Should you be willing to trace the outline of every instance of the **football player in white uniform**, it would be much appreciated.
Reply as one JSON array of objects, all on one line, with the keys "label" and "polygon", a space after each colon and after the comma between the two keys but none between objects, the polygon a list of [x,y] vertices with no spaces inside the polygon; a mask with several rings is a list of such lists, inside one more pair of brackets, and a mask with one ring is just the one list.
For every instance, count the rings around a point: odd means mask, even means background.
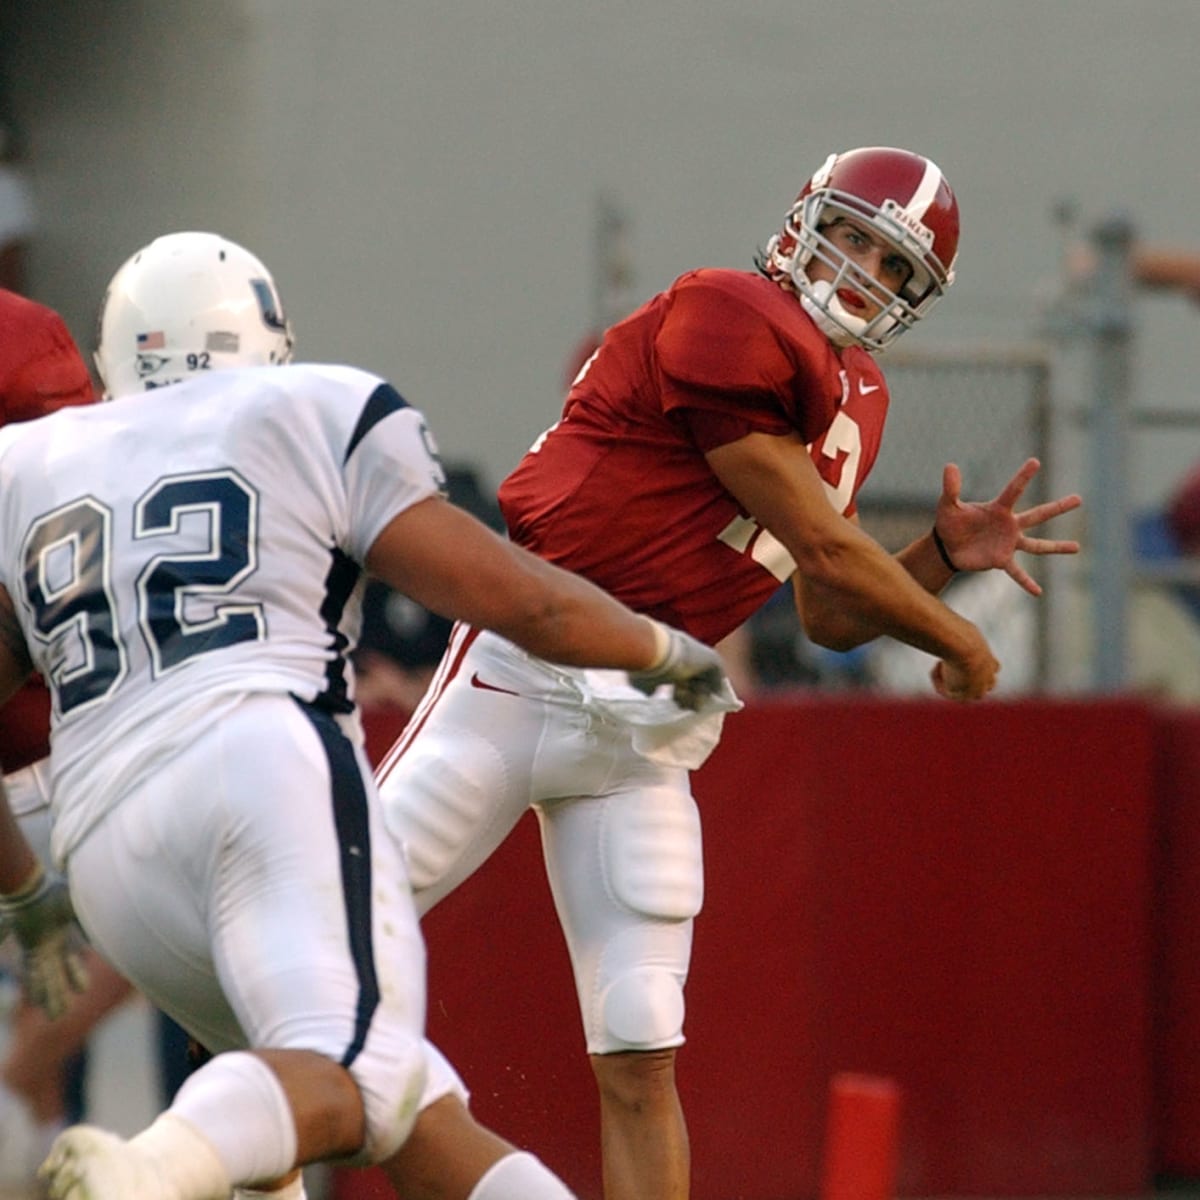
[{"label": "football player in white uniform", "polygon": [[[292,338],[271,276],[253,255],[216,235],[185,233],[159,239],[134,255],[113,279],[102,310],[98,364],[111,402],[0,431],[0,700],[37,668],[52,689],[52,848],[81,924],[102,954],[214,1055],[186,1081],[168,1110],[131,1140],[81,1125],[60,1135],[43,1170],[51,1200],[217,1200],[240,1188],[282,1180],[304,1163],[333,1159],[384,1164],[405,1196],[471,1200],[565,1197],[566,1189],[537,1161],[480,1129],[456,1154],[431,1162],[410,1139],[427,1076],[424,1024],[424,952],[399,844],[387,834],[362,743],[350,663],[365,569],[433,611],[500,633],[538,656],[569,665],[615,667],[648,692],[667,683],[680,705],[702,705],[724,682],[716,654],[687,636],[634,613],[594,586],[515,547],[442,498],[443,476],[425,420],[385,380],[348,366],[290,365]],[[66,891],[36,861],[7,808],[0,805],[0,909],[21,941],[32,989],[50,1005],[77,984]]]}]

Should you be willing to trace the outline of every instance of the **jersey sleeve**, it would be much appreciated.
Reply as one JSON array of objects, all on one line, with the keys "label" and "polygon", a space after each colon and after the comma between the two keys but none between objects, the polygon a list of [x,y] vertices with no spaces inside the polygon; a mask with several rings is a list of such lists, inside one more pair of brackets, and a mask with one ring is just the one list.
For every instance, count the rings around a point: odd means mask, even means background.
[{"label": "jersey sleeve", "polygon": [[[0,347],[0,423],[22,422],[46,415],[62,407],[91,403],[95,397],[89,372],[61,317],[52,310],[17,297],[6,296],[2,316],[12,315],[18,334]],[[22,306],[12,312],[12,306],[18,302]]]},{"label": "jersey sleeve", "polygon": [[446,477],[424,415],[407,403],[391,385],[381,382],[367,399],[347,447],[344,466],[348,509],[350,516],[348,553],[360,564],[385,526],[397,515],[423,500],[446,492]]},{"label": "jersey sleeve", "polygon": [[832,416],[816,383],[820,373],[811,347],[797,331],[807,329],[801,312],[788,325],[736,288],[726,286],[702,272],[679,281],[655,341],[655,350],[663,380],[663,409],[685,423],[702,451],[757,431],[779,436],[797,429],[806,436],[826,426]]}]

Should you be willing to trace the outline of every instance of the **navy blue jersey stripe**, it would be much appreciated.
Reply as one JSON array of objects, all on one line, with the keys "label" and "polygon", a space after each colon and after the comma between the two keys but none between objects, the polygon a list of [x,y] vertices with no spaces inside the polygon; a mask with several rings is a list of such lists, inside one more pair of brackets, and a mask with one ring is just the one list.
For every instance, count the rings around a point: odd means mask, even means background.
[{"label": "navy blue jersey stripe", "polygon": [[327,711],[345,713],[352,711],[354,707],[349,695],[347,648],[350,641],[340,627],[346,606],[362,573],[358,564],[335,546],[331,552],[331,565],[325,580],[325,597],[320,610],[320,615],[329,634],[335,654],[326,665],[324,690],[314,699],[314,704]]},{"label": "navy blue jersey stripe", "polygon": [[308,704],[297,701],[319,736],[330,768],[333,812],[340,854],[343,898],[346,914],[350,949],[359,984],[354,1034],[340,1061],[342,1066],[350,1067],[363,1047],[380,995],[375,965],[372,931],[372,910],[371,845],[368,812],[368,795],[358,759],[350,742],[330,715]]},{"label": "navy blue jersey stripe", "polygon": [[343,461],[343,465],[348,461],[353,452],[374,426],[390,414],[410,406],[390,384],[380,383],[368,398],[346,450]]}]

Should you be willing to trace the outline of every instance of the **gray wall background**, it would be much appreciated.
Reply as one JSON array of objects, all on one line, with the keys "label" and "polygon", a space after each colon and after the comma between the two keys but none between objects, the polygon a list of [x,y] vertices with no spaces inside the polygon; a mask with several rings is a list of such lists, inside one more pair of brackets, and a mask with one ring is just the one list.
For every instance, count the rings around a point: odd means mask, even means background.
[{"label": "gray wall background", "polygon": [[[830,151],[870,143],[907,145],[936,159],[956,186],[965,221],[957,287],[904,347],[1032,336],[1055,285],[1062,239],[1051,215],[1059,199],[1076,198],[1086,224],[1117,210],[1131,215],[1144,237],[1199,247],[1200,5],[1196,0],[889,0],[838,5],[810,0],[188,0],[10,0],[0,8],[0,49],[10,109],[25,134],[43,225],[34,260],[34,293],[62,310],[77,337],[90,348],[96,308],[106,280],[126,256],[158,233],[187,227],[218,230],[254,249],[274,270],[298,333],[300,357],[349,361],[385,374],[428,415],[447,458],[475,460],[494,484],[557,413],[566,361],[594,318],[593,222],[597,195],[610,194],[629,212],[637,297],[697,265],[747,267],[805,179]],[[1200,358],[1200,313],[1179,298],[1139,300],[1137,404],[1200,407],[1193,381]],[[1136,469],[1141,500],[1153,500],[1200,451],[1200,441],[1177,435],[1153,442]]]}]

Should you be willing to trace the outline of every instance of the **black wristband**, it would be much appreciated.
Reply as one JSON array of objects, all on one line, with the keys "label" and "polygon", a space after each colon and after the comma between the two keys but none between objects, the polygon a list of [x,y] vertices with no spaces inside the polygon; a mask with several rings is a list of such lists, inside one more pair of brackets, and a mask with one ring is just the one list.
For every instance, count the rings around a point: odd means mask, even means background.
[{"label": "black wristband", "polygon": [[935,524],[931,529],[931,536],[938,553],[946,567],[953,573],[958,574],[960,569],[956,566],[951,558],[941,537],[938,532]]}]

